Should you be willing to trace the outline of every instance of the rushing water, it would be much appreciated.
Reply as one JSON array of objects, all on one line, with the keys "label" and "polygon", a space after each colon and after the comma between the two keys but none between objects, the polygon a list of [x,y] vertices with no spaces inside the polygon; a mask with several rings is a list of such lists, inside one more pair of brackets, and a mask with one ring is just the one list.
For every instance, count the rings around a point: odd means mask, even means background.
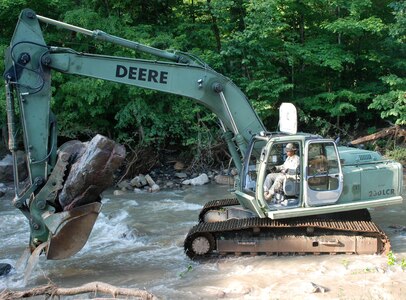
[{"label": "rushing water", "polygon": [[[192,187],[174,191],[161,191],[157,193],[128,193],[123,196],[114,196],[111,189],[104,194],[103,207],[88,242],[82,250],[72,258],[59,261],[47,261],[43,256],[25,286],[22,274],[14,269],[8,276],[0,277],[0,291],[6,288],[16,290],[29,288],[46,283],[50,280],[62,287],[72,287],[93,281],[101,281],[122,287],[146,289],[162,299],[215,299],[220,298],[243,299],[406,299],[406,204],[371,210],[372,218],[390,237],[396,264],[391,265],[387,256],[373,255],[267,256],[243,257],[231,257],[202,262],[191,261],[183,252],[183,240],[188,231],[197,221],[198,214],[203,205],[210,200],[230,197],[228,187],[210,184],[200,187]],[[9,195],[0,199],[0,261],[15,266],[29,239],[28,223],[24,216],[12,207]],[[313,283],[327,289],[323,293],[313,293]]]}]

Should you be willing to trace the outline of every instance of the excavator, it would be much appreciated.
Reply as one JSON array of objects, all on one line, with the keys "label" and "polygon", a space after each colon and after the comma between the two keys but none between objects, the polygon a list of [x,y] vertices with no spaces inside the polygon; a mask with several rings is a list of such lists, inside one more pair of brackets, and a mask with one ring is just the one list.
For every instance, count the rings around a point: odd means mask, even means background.
[{"label": "excavator", "polygon": [[[29,248],[32,254],[45,253],[47,259],[65,259],[77,253],[85,244],[101,209],[100,200],[67,210],[61,208],[58,204],[61,189],[69,169],[69,158],[58,153],[56,118],[50,110],[51,92],[51,71],[100,79],[186,97],[206,107],[218,117],[223,137],[238,173],[230,199],[211,200],[202,208],[196,225],[190,229],[185,238],[184,249],[187,256],[194,259],[226,255],[355,253],[360,254],[384,253],[390,246],[388,237],[371,219],[368,209],[402,203],[402,164],[382,157],[379,153],[347,146],[340,146],[332,139],[297,131],[297,111],[293,104],[283,102],[279,109],[280,119],[277,131],[268,131],[241,90],[228,78],[218,73],[194,55],[178,51],[165,51],[112,35],[99,30],[90,30],[38,15],[32,9],[24,9],[20,15],[10,45],[5,52],[5,67],[4,76],[6,91],[9,149],[15,158],[18,148],[17,133],[22,131],[25,157],[28,170],[28,185],[22,190],[15,162],[15,197],[12,203],[29,219],[30,233]],[[82,53],[69,48],[47,45],[42,32],[40,22],[129,48],[153,56],[153,60]],[[299,168],[286,170],[282,186],[269,200],[264,196],[264,180],[273,167],[283,164],[287,154],[286,147],[293,144],[300,161]],[[19,129],[15,123],[19,117]]]}]

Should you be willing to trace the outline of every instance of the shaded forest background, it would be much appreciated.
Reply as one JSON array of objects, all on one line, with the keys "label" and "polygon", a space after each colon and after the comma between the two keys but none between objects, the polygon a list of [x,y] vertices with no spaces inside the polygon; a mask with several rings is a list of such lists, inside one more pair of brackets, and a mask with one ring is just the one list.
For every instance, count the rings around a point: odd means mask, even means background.
[{"label": "shaded forest background", "polygon": [[[267,128],[272,131],[276,129],[280,102],[292,102],[298,107],[300,131],[315,133],[330,137],[340,136],[344,142],[395,124],[402,126],[406,125],[406,2],[390,0],[235,0],[56,0],[0,0],[0,49],[2,53],[8,45],[21,9],[29,7],[41,15],[92,30],[99,29],[114,35],[162,49],[174,49],[192,53],[207,62],[212,68],[233,80],[247,96]],[[52,107],[58,118],[59,135],[62,141],[70,139],[88,140],[98,132],[124,144],[137,156],[148,152],[153,165],[159,158],[160,153],[180,153],[197,165],[214,163],[223,154],[217,117],[191,100],[171,95],[89,78],[64,75],[54,72],[53,77],[53,90]],[[51,26],[44,26],[44,36],[48,44],[72,48],[78,51],[119,56],[152,58],[118,46],[93,40],[88,37]],[[1,126],[6,124],[4,90],[0,90]],[[381,145],[393,149],[395,142]],[[4,62],[0,60],[0,69],[4,71]]]}]

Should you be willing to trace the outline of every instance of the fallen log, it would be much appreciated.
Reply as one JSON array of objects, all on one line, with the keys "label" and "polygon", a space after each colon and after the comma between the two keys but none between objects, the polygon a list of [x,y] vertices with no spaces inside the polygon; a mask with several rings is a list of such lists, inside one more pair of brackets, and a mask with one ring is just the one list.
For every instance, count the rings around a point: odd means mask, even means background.
[{"label": "fallen log", "polygon": [[[88,293],[94,293],[95,296],[99,294],[111,295],[114,299],[118,296],[124,296],[128,299],[144,299],[146,300],[159,299],[155,296],[147,291],[138,289],[123,288],[117,287],[103,282],[99,282],[91,282],[77,287],[67,288],[62,288],[57,286],[53,283],[37,287],[24,291],[15,291],[5,290],[0,293],[0,299],[9,300],[38,296],[46,296],[47,298],[52,297],[59,298],[59,296],[69,296]],[[108,299],[106,298],[100,298],[98,295],[96,299]]]},{"label": "fallen log", "polygon": [[378,132],[362,137],[361,137],[350,142],[351,144],[356,145],[361,144],[367,142],[374,141],[378,139],[386,137],[391,135],[395,137],[396,139],[402,137],[406,140],[406,130],[401,128],[398,126],[394,126],[387,128],[383,129]]}]

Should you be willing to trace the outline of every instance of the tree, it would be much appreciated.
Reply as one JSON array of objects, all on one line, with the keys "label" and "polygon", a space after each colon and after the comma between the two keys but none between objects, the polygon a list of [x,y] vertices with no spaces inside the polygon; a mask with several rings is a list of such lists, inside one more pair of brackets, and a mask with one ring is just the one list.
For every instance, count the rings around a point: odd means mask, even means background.
[{"label": "tree", "polygon": [[390,36],[388,39],[389,49],[391,52],[391,68],[387,71],[389,75],[385,75],[380,78],[385,85],[385,92],[375,96],[372,103],[369,106],[369,108],[381,111],[380,116],[384,119],[389,120],[399,125],[406,125],[406,72],[404,71],[406,66],[406,48],[405,44],[406,40],[406,3],[402,2],[392,2],[389,6],[393,9],[393,13],[396,22],[390,27]]}]

